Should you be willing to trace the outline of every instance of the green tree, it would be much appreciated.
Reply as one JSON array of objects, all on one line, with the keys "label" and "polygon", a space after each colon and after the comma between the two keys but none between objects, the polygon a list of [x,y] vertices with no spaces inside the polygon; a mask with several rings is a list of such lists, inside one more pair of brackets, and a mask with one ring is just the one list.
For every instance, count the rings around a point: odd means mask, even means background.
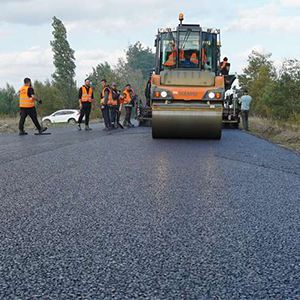
[{"label": "green tree", "polygon": [[130,45],[127,50],[126,53],[126,62],[127,68],[135,71],[136,70],[141,70],[143,77],[143,79],[148,80],[151,72],[154,69],[155,65],[155,56],[153,53],[151,48],[147,47],[143,47],[141,43],[139,41],[134,44],[135,45]]},{"label": "green tree", "polygon": [[115,80],[116,74],[115,74],[113,69],[112,68],[108,63],[109,62],[103,62],[105,63],[100,63],[95,67],[93,68],[92,72],[88,77],[88,78],[91,82],[93,89],[97,89],[100,85],[100,81],[103,79],[106,79],[109,83]]},{"label": "green tree", "polygon": [[19,102],[19,98],[13,86],[6,84],[6,87],[2,89],[0,89],[0,112],[1,114],[10,115],[14,115],[18,112]]},{"label": "green tree", "polygon": [[60,20],[54,16],[52,25],[54,29],[52,33],[54,37],[53,41],[50,42],[54,55],[54,61],[55,71],[52,75],[53,81],[55,87],[60,90],[63,98],[64,107],[72,108],[77,105],[76,92],[76,84],[74,79],[76,66],[75,63],[74,50],[70,46],[67,40],[67,32],[65,27],[61,20]]},{"label": "green tree", "polygon": [[64,108],[64,100],[63,96],[61,92],[58,88],[51,84],[50,80],[47,79],[44,83],[39,81],[35,81],[34,84],[35,94],[36,92],[37,97],[43,101],[43,104],[38,106],[38,111],[39,115],[44,116],[52,113],[57,110],[60,110],[63,106]]},{"label": "green tree", "polygon": [[282,65],[281,69],[279,71],[279,75],[277,79],[273,81],[265,88],[261,101],[264,115],[270,117],[278,119],[289,120],[300,120],[300,62],[295,59],[293,60],[285,60]]},{"label": "green tree", "polygon": [[252,51],[248,58],[248,66],[243,69],[243,73],[238,76],[239,84],[242,89],[247,89],[251,95],[253,99],[251,110],[255,113],[262,115],[269,112],[262,101],[263,96],[266,88],[271,86],[271,84],[275,81],[277,77],[276,70],[273,63],[271,59],[272,54],[270,53],[263,54],[256,51]]}]

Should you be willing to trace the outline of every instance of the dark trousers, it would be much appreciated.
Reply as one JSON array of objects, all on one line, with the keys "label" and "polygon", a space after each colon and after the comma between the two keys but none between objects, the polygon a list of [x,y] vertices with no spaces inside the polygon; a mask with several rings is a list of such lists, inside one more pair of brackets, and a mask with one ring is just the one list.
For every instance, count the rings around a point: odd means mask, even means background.
[{"label": "dark trousers", "polygon": [[249,128],[248,124],[249,110],[242,110],[241,113],[242,117],[243,127],[244,130],[248,130]]},{"label": "dark trousers", "polygon": [[132,107],[128,106],[126,106],[125,109],[126,114],[125,115],[125,121],[129,124],[131,124],[131,119]]},{"label": "dark trousers", "polygon": [[114,106],[111,106],[110,109],[111,122],[115,124],[116,125],[118,120],[117,119],[118,111],[118,107]]},{"label": "dark trousers", "polygon": [[24,130],[24,124],[27,116],[29,115],[34,124],[38,130],[41,130],[41,127],[37,118],[37,113],[35,107],[31,108],[20,108],[20,117],[19,126],[19,130],[22,131]]},{"label": "dark trousers", "polygon": [[111,127],[110,115],[109,110],[109,108],[106,104],[106,107],[105,105],[103,109],[102,107],[102,113],[104,121],[105,127]]},{"label": "dark trousers", "polygon": [[81,124],[83,118],[85,115],[85,125],[88,126],[89,124],[89,120],[91,109],[91,103],[89,102],[82,102],[82,108],[80,112],[80,116],[78,122],[78,124]]}]

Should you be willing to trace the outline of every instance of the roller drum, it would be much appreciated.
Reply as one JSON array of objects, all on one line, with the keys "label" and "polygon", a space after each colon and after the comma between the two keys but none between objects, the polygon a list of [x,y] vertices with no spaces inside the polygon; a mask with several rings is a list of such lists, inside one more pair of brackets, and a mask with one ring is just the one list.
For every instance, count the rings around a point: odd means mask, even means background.
[{"label": "roller drum", "polygon": [[198,139],[220,139],[222,131],[222,104],[206,105],[166,105],[160,104],[162,105],[154,105],[152,112],[152,134],[153,138],[176,138],[191,139],[189,138]]}]

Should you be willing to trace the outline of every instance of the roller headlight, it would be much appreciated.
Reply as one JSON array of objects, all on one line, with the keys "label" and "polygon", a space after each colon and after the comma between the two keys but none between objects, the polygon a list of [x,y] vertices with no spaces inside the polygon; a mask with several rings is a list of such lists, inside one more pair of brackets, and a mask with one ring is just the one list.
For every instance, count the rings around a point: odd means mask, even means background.
[{"label": "roller headlight", "polygon": [[214,92],[210,92],[208,95],[208,96],[210,99],[214,99],[215,97],[215,93]]},{"label": "roller headlight", "polygon": [[166,91],[162,91],[161,93],[161,97],[164,98],[166,98],[168,94],[167,93]]}]

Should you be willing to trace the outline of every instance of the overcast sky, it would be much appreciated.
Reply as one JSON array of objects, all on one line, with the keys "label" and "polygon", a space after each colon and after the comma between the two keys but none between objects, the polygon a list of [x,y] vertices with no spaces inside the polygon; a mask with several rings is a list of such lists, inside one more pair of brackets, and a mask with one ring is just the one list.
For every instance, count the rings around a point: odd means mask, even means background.
[{"label": "overcast sky", "polygon": [[240,72],[247,64],[247,58],[252,49],[273,53],[273,59],[278,67],[284,58],[299,58],[300,44],[299,36],[300,32],[300,0],[191,0],[187,1],[171,0],[112,0],[108,1],[98,0],[51,0],[0,0],[0,88],[5,86],[6,82],[12,84],[17,88],[22,85],[23,77],[29,77],[43,81],[51,76],[54,70],[52,62],[52,54],[50,43],[52,36],[52,17],[56,16],[63,21],[68,31],[68,39],[71,46],[75,51],[77,69],[76,74],[77,85],[81,84],[84,78],[98,63],[106,61],[113,65],[117,62],[117,58],[124,56],[124,51],[129,45],[139,41],[143,44],[151,47],[158,27],[177,26],[178,14],[183,11],[187,23],[199,23],[205,27],[221,28],[222,56],[228,56],[232,66],[232,72]]}]

